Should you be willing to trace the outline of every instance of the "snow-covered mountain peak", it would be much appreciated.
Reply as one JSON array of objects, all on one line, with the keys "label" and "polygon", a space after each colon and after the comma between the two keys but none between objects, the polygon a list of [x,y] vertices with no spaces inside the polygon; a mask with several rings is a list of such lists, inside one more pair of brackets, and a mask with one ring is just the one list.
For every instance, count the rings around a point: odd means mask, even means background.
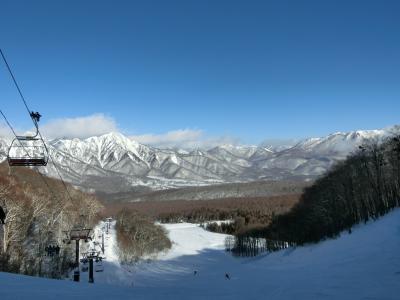
[{"label": "snow-covered mountain peak", "polygon": [[107,166],[114,165],[121,161],[125,157],[137,161],[141,160],[140,157],[144,160],[145,153],[152,151],[146,146],[142,145],[137,142],[132,140],[120,133],[116,132],[112,132],[100,136],[96,136],[83,139],[59,139],[50,142],[50,145],[55,148],[55,149],[87,163],[91,165],[97,165],[104,169]]},{"label": "snow-covered mountain peak", "polygon": [[253,145],[243,145],[227,144],[222,144],[216,147],[232,150],[233,148],[233,150],[240,149],[256,148],[259,146]]},{"label": "snow-covered mountain peak", "polygon": [[[282,141],[281,145],[277,139],[268,148],[268,143],[261,146],[222,144],[209,150],[203,149],[184,150],[174,149],[160,149],[144,145],[118,132],[113,132],[84,139],[58,139],[48,142],[50,150],[66,180],[75,184],[87,186],[94,189],[119,191],[128,190],[135,186],[150,186],[157,189],[162,188],[192,185],[207,184],[211,182],[233,182],[272,179],[311,178],[321,175],[339,160],[343,159],[360,145],[370,140],[381,140],[396,133],[400,133],[400,125],[379,130],[361,130],[349,132],[337,132],[324,137],[306,139],[294,144],[294,140]],[[10,143],[4,139],[0,137],[0,161],[4,160],[7,156],[8,147]],[[54,176],[58,175],[51,162],[44,172]]]},{"label": "snow-covered mountain peak", "polygon": [[133,140],[118,132],[112,132],[98,136],[91,137],[84,140],[91,143],[95,143],[100,146],[103,145],[111,144],[115,144],[127,149],[134,147],[135,148],[139,147],[140,145],[138,142]]},{"label": "snow-covered mountain peak", "polygon": [[359,130],[348,132],[338,132],[330,134],[328,136],[316,138],[310,138],[299,142],[294,148],[301,149],[308,152],[320,153],[337,153],[345,156],[359,146],[367,141],[378,141],[400,132],[400,127],[394,126],[383,129],[377,130]]},{"label": "snow-covered mountain peak", "polygon": [[256,153],[259,148],[258,146],[252,145],[239,145],[227,144],[224,144],[217,146],[209,150],[209,152],[216,153],[227,154],[227,153],[231,154],[240,158],[244,158],[248,159],[253,155]]}]

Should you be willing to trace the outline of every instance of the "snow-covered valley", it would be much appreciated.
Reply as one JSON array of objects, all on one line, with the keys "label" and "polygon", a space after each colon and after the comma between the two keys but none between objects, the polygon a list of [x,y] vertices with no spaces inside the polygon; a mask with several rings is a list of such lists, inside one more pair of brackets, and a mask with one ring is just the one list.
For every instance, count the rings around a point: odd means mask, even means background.
[{"label": "snow-covered valley", "polygon": [[[376,221],[356,226],[352,234],[344,233],[337,239],[324,241],[318,244],[286,250],[253,258],[235,258],[224,251],[224,235],[207,232],[197,225],[184,223],[165,225],[173,244],[172,249],[162,254],[155,260],[150,260],[128,267],[119,264],[116,254],[115,232],[111,230],[106,243],[106,259],[104,263],[104,272],[95,274],[95,284],[88,284],[86,275],[82,276],[80,283],[36,278],[4,273],[0,273],[1,291],[1,299],[184,299],[397,299],[400,292],[400,210],[398,209]],[[231,279],[224,277],[227,272]]]}]

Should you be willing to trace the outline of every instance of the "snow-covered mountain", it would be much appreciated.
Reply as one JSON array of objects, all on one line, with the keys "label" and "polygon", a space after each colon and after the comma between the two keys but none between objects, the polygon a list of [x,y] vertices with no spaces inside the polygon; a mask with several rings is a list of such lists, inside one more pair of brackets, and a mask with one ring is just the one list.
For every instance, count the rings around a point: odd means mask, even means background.
[{"label": "snow-covered mountain", "polygon": [[[144,187],[149,187],[153,189],[162,189],[171,187],[201,185],[226,182],[249,181],[269,179],[313,178],[325,172],[337,161],[343,159],[360,145],[369,140],[379,140],[400,132],[400,125],[381,130],[355,131],[346,133],[338,132],[325,137],[302,140],[290,148],[268,147],[268,145],[258,146],[245,146],[223,145],[210,149],[198,149],[190,151],[182,150],[160,149],[141,144],[119,133],[111,133],[85,139],[56,139],[48,142],[48,147],[65,180],[76,185],[97,190],[111,192],[127,191]],[[0,138],[0,159],[4,161],[10,141]],[[41,170],[52,177],[58,175],[51,161],[49,165]]]}]

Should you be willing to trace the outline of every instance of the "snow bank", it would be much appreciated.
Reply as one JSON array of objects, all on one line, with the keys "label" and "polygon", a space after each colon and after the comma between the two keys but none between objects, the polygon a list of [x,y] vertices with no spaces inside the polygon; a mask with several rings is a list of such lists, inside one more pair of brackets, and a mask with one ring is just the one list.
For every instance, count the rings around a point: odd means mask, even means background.
[{"label": "snow bank", "polygon": [[[330,240],[314,245],[289,249],[255,258],[234,258],[223,250],[225,236],[204,231],[201,227],[187,223],[165,225],[173,242],[173,248],[160,256],[159,260],[148,263],[144,262],[132,267],[121,266],[108,252],[104,273],[95,273],[95,285],[43,279],[0,273],[0,281],[2,288],[1,299],[72,299],[76,300],[92,298],[103,299],[264,299],[398,299],[400,294],[400,210],[396,210],[376,222],[358,226],[351,235],[346,233],[336,240]],[[112,230],[107,248],[112,252],[115,235]],[[229,273],[231,280],[225,279],[225,273]]]}]

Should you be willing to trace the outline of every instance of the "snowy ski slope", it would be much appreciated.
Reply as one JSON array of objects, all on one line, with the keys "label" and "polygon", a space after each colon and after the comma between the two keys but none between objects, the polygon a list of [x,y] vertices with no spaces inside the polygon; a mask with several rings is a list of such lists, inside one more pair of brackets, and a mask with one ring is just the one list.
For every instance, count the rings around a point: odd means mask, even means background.
[{"label": "snowy ski slope", "polygon": [[[356,227],[351,235],[346,233],[336,240],[330,240],[314,245],[287,250],[254,258],[233,258],[223,250],[225,236],[208,232],[195,225],[186,223],[165,225],[174,244],[172,249],[166,253],[161,254],[158,260],[151,262],[144,262],[132,267],[121,266],[118,262],[116,254],[115,232],[111,230],[107,242],[105,268],[104,273],[95,273],[95,284],[51,280],[4,273],[0,273],[1,299],[55,299],[59,300],[102,299],[289,299],[400,299],[400,210],[396,210],[377,221]],[[229,273],[231,280],[225,278],[225,273]],[[82,281],[88,280],[84,275]]]}]

